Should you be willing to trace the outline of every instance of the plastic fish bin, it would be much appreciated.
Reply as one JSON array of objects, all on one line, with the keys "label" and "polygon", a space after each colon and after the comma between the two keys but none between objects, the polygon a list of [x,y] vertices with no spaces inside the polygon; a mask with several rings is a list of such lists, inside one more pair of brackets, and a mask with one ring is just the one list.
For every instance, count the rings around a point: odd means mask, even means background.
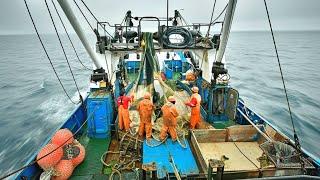
[{"label": "plastic fish bin", "polygon": [[87,103],[87,108],[88,126],[88,135],[89,137],[100,138],[105,138],[110,137],[111,126],[113,118],[113,110],[112,99],[110,95],[106,93],[102,94],[94,95],[94,93],[91,93],[88,98]]}]

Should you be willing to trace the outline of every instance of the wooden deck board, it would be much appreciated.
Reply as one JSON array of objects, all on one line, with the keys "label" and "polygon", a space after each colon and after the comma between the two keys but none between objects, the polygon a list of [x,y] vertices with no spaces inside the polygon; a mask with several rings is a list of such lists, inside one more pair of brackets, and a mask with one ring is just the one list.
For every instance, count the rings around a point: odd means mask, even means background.
[{"label": "wooden deck board", "polygon": [[[260,163],[256,160],[262,155],[262,151],[260,148],[258,143],[256,142],[215,142],[211,143],[199,143],[200,151],[205,161],[207,166],[208,166],[208,160],[211,159],[221,159],[221,156],[225,155],[225,156],[229,158],[230,159],[225,161],[225,171],[244,171],[257,170],[257,167],[261,166],[260,165]],[[254,162],[254,164],[247,159],[238,149],[236,146],[236,144],[239,148],[250,160]]]}]

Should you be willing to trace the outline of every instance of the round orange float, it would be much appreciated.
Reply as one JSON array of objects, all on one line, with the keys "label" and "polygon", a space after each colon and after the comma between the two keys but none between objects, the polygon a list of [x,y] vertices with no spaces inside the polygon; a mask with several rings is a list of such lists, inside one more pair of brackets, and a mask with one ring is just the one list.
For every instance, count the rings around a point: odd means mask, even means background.
[{"label": "round orange float", "polygon": [[73,135],[71,131],[67,129],[62,129],[58,130],[52,138],[51,140],[53,144],[55,144],[59,146],[64,144],[65,142],[65,146],[67,144],[71,144],[74,140]]},{"label": "round orange float", "polygon": [[55,172],[55,176],[52,177],[52,179],[57,180],[65,180],[71,177],[71,176],[73,172],[74,168],[73,164],[71,160],[61,160],[54,168]]},{"label": "round orange float", "polygon": [[[46,170],[54,166],[60,161],[63,156],[63,150],[60,146],[60,148],[58,148],[59,146],[55,144],[47,144],[47,145],[43,147],[40,151],[37,156],[37,162],[42,169]],[[45,158],[42,158],[43,157]],[[40,159],[41,158],[43,159]],[[41,160],[38,160],[39,159]]]}]

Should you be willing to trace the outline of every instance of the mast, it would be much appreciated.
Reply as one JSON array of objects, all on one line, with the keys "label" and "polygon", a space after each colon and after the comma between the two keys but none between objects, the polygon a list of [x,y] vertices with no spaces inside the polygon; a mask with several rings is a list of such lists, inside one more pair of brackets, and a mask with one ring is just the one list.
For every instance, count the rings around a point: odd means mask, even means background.
[{"label": "mast", "polygon": [[226,47],[230,31],[233,17],[236,6],[237,0],[229,0],[228,5],[226,12],[224,21],[222,29],[222,35],[221,35],[219,48],[217,51],[216,58],[216,62],[221,62],[224,55],[224,54]]},{"label": "mast", "polygon": [[99,60],[99,58],[92,48],[90,46],[89,42],[86,37],[83,29],[82,29],[80,24],[73,12],[68,2],[68,0],[57,0],[64,12],[67,17],[73,28],[77,34],[82,43],[92,60],[97,69],[101,68],[102,66]]}]

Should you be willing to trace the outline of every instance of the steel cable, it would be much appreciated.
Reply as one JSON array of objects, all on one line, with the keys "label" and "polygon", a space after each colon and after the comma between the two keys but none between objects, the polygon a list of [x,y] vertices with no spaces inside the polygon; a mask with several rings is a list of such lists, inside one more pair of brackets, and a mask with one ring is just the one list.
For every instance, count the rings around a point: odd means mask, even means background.
[{"label": "steel cable", "polygon": [[264,3],[267,16],[269,25],[275,51],[277,59],[278,65],[280,72],[282,82],[285,94],[287,105],[289,113],[292,126],[293,130],[294,136],[295,145],[298,150],[300,154],[300,162],[302,170],[306,173],[304,161],[303,162],[301,151],[302,153],[301,147],[298,136],[296,132],[291,109],[290,104],[286,87],[282,70],[281,65],[280,59],[278,53],[273,30],[270,18],[269,11],[267,5],[266,0],[264,0]]},{"label": "steel cable", "polygon": [[85,15],[75,0],[73,0],[75,4],[84,18],[89,26],[90,26],[91,29],[94,33],[94,29]]},{"label": "steel cable", "polygon": [[214,13],[215,9],[216,3],[217,0],[214,0],[213,8],[212,11],[210,19],[210,21],[208,29],[206,36],[207,38],[209,35],[209,34],[211,26]]},{"label": "steel cable", "polygon": [[48,5],[47,0],[45,0],[45,3],[53,25],[57,36],[61,47],[67,63],[74,82],[77,90],[79,94],[80,101],[83,103],[83,99],[80,92],[79,88],[76,81],[72,70],[67,56],[64,48],[59,34],[54,21],[52,14]]},{"label": "steel cable", "polygon": [[77,59],[84,68],[91,71],[91,69],[85,66],[81,60],[80,59],[73,43],[69,35],[69,33],[68,33],[64,23],[60,15],[60,13],[59,13],[53,0],[51,0],[51,1],[58,16],[62,25],[67,36],[74,51],[76,55]]},{"label": "steel cable", "polygon": [[[106,64],[106,65],[108,76],[110,82],[113,80],[111,79],[110,79],[112,75],[109,73],[109,66],[107,61],[106,54],[105,46],[104,44],[104,49],[102,50],[104,50],[103,54],[104,52],[104,56]],[[106,36],[106,32],[104,32],[105,38]]]},{"label": "steel cable", "polygon": [[27,11],[31,20],[36,33],[38,38],[45,53],[54,72],[64,92],[70,101],[74,104],[78,104],[78,103],[73,101],[69,94],[67,92],[56,70],[55,69],[55,68],[47,51],[41,38],[39,33],[32,16],[30,10],[26,1],[27,0],[24,0]]},{"label": "steel cable", "polygon": [[111,38],[113,36],[104,28],[106,27],[104,27],[100,24],[98,19],[96,17],[92,12],[90,9],[83,0],[81,0],[83,4],[92,16],[96,21],[104,30]]}]

